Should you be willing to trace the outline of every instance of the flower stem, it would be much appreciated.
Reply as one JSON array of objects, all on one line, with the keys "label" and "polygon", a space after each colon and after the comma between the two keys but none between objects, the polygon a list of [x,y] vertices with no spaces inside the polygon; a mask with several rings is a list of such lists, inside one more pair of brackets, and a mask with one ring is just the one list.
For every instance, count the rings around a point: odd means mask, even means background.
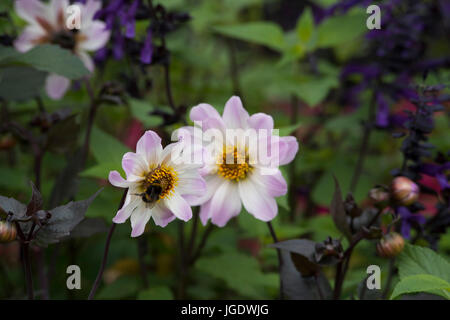
[{"label": "flower stem", "polygon": [[[112,224],[109,230],[105,246],[104,253],[100,268],[95,281],[91,289],[90,293],[88,297],[88,301],[93,299],[101,281],[106,264],[109,251],[109,248],[110,244],[116,225],[117,224],[113,223]],[[124,204],[128,189],[125,189],[122,198],[118,207],[118,209],[122,208],[123,204]]]},{"label": "flower stem", "polygon": [[27,287],[27,293],[29,301],[34,299],[33,284],[31,266],[29,255],[29,243],[21,243],[22,255],[25,274]]},{"label": "flower stem", "polygon": [[349,190],[353,193],[356,189],[359,179],[363,170],[365,159],[368,152],[369,142],[372,130],[374,126],[375,115],[376,91],[374,88],[374,92],[371,101],[369,105],[369,111],[368,118],[364,126],[363,134],[360,147],[359,152],[357,163],[354,171]]},{"label": "flower stem", "polygon": [[[277,248],[278,266],[280,277],[280,299],[283,299],[284,295],[283,294],[283,288],[281,275],[281,271],[283,262],[282,259],[281,250]],[[274,229],[270,221],[268,221],[267,224],[274,243],[277,243],[278,241],[278,237],[277,237]]]}]

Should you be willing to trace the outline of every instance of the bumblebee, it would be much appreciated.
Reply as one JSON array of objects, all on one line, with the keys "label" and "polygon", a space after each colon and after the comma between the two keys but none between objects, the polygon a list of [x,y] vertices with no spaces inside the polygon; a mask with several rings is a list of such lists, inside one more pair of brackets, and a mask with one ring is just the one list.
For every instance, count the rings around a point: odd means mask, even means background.
[{"label": "bumblebee", "polygon": [[162,185],[160,180],[155,180],[146,188],[145,192],[137,195],[141,196],[143,201],[147,203],[151,203],[155,202],[159,199],[161,194],[163,191],[163,185]]}]

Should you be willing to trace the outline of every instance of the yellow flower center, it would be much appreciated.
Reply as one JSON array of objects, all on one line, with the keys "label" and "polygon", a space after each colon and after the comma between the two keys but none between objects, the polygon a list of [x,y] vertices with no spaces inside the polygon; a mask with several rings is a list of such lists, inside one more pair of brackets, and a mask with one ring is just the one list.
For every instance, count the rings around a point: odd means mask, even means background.
[{"label": "yellow flower center", "polygon": [[156,202],[167,197],[170,197],[173,193],[174,189],[178,182],[178,178],[176,173],[172,167],[158,166],[152,170],[148,173],[143,181],[143,186],[142,184],[143,193],[141,194],[143,202],[151,203]]},{"label": "yellow flower center", "polygon": [[221,164],[219,164],[218,173],[226,179],[234,181],[238,181],[246,178],[250,172],[251,172],[252,168],[249,164],[249,157],[246,151],[238,151],[236,147],[232,148],[225,148],[221,158]]}]

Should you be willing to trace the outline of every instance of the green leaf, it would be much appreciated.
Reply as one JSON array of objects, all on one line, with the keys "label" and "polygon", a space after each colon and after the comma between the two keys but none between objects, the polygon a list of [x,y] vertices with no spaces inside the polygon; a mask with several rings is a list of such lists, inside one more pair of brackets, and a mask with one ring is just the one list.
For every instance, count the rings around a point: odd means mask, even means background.
[{"label": "green leaf", "polygon": [[17,55],[19,53],[12,47],[7,47],[0,45],[0,62],[10,57]]},{"label": "green leaf", "polygon": [[39,70],[57,74],[72,79],[77,79],[87,75],[90,73],[83,64],[79,57],[78,57],[70,51],[62,48],[56,45],[45,44],[43,45],[37,46],[25,53],[17,56],[12,59],[16,62],[28,64]]},{"label": "green leaf", "polygon": [[344,15],[340,15],[326,19],[318,27],[318,40],[317,47],[331,47],[348,42],[363,34],[367,31],[366,24],[366,14],[361,10],[353,10]]},{"label": "green leaf", "polygon": [[162,118],[150,114],[150,112],[154,111],[155,107],[148,102],[140,100],[134,99],[130,99],[129,102],[132,115],[143,123],[145,127],[149,128],[156,127],[160,126],[163,122]]},{"label": "green leaf", "polygon": [[290,135],[296,131],[304,122],[302,121],[299,122],[293,125],[282,127],[278,129],[279,131],[279,136],[285,136]]},{"label": "green leaf", "polygon": [[41,89],[45,83],[46,73],[27,66],[9,66],[0,69],[0,97],[6,100],[23,101],[38,96]]},{"label": "green leaf", "polygon": [[407,244],[402,252],[398,257],[397,262],[399,270],[400,279],[419,274],[428,274],[442,279],[450,283],[450,263],[443,257],[439,255],[431,249],[423,247]]},{"label": "green leaf", "polygon": [[314,31],[314,20],[311,9],[309,7],[304,10],[297,23],[296,30],[297,35],[300,40],[302,44],[308,44],[307,47],[310,47],[314,40],[313,36],[315,35]]},{"label": "green leaf", "polygon": [[109,168],[111,170],[120,170],[122,158],[125,153],[130,151],[126,146],[114,137],[96,127],[93,127],[90,146],[93,154],[95,158],[99,164]]},{"label": "green leaf", "polygon": [[89,168],[81,172],[80,175],[82,177],[98,178],[103,179],[107,179],[110,171],[115,169],[111,169],[116,167],[116,170],[120,170],[120,166],[119,168],[117,162],[105,162],[107,163],[102,163]]},{"label": "green leaf", "polygon": [[447,299],[450,299],[450,283],[438,277],[432,275],[426,274],[417,274],[412,276],[408,276],[404,278],[396,285],[390,298],[392,300],[403,294],[411,293],[424,292],[429,292],[438,294],[442,296]]},{"label": "green leaf", "polygon": [[166,286],[156,286],[139,292],[138,296],[138,300],[173,300],[174,298],[172,291]]},{"label": "green leaf", "polygon": [[258,263],[255,259],[240,253],[228,252],[214,257],[204,257],[199,259],[195,265],[196,269],[218,279],[223,280],[227,286],[245,297],[256,298],[264,298],[264,287],[276,288],[278,285],[278,280],[270,274],[263,274],[260,270]]},{"label": "green leaf", "polygon": [[223,35],[241,40],[263,45],[278,51],[282,50],[284,48],[285,42],[282,29],[277,24],[269,22],[249,22],[249,23],[224,26],[219,26],[213,27],[214,31]]}]

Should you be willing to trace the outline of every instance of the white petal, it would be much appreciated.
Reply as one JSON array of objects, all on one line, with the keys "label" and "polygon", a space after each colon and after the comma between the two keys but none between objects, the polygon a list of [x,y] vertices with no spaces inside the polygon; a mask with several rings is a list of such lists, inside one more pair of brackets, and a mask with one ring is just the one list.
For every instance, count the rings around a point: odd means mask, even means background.
[{"label": "white petal", "polygon": [[82,30],[84,30],[84,28],[89,28],[91,23],[93,22],[93,18],[97,11],[101,9],[102,3],[101,5],[101,1],[95,0],[87,0],[86,4],[81,6],[82,22]]},{"label": "white petal", "polygon": [[95,68],[94,62],[89,54],[83,51],[78,51],[80,52],[77,52],[78,57],[81,59],[85,67],[91,72],[93,72]]},{"label": "white petal", "polygon": [[35,46],[39,38],[45,36],[45,32],[39,27],[35,25],[28,25],[20,35],[14,42],[14,47],[20,52],[25,52],[29,50]]},{"label": "white petal", "polygon": [[164,200],[164,203],[171,212],[178,218],[184,221],[187,221],[192,218],[192,212],[191,208],[187,202],[178,192],[174,192],[170,197]]},{"label": "white petal", "polygon": [[194,195],[201,196],[205,194],[206,190],[206,183],[204,179],[200,175],[197,170],[187,171],[182,173],[178,175],[179,180],[179,184],[177,187],[177,191],[182,195]]},{"label": "white petal", "polygon": [[268,195],[267,193],[263,188],[259,188],[258,185],[249,179],[246,179],[239,182],[239,191],[240,197],[244,206],[246,210],[250,213],[256,218],[263,221],[269,221],[273,219],[277,214],[278,210],[277,204],[274,198]]},{"label": "white petal", "polygon": [[236,216],[240,213],[242,205],[239,196],[238,187],[236,183],[225,180],[224,181],[214,194],[211,200],[210,209],[211,212],[207,215],[211,217],[211,222],[219,227],[223,227],[232,217]]},{"label": "white petal", "polygon": [[202,196],[197,198],[196,201],[194,199],[190,199],[190,204],[193,205],[198,205],[202,204],[211,199],[213,195],[224,181],[225,180],[215,174],[211,175],[209,175],[205,177],[204,177],[206,185],[206,190]]},{"label": "white petal", "polygon": [[160,163],[160,158],[162,151],[161,139],[154,131],[148,130],[144,134],[137,143],[136,152],[144,157],[149,165],[154,165]]},{"label": "white petal", "polygon": [[48,17],[48,10],[46,6],[40,1],[36,0],[15,0],[15,10],[18,16],[30,23],[36,24],[36,17]]},{"label": "white petal", "polygon": [[276,197],[284,195],[287,193],[287,184],[280,170],[279,169],[269,170],[271,174],[265,174],[264,170],[261,170],[261,168],[254,168],[254,170],[248,178],[253,181],[259,185],[259,187],[264,188],[269,195],[273,197]]},{"label": "white petal", "polygon": [[222,121],[222,119],[220,115],[215,108],[208,104],[203,103],[193,107],[190,112],[190,119],[193,121],[203,121],[209,118],[214,118],[220,121]]},{"label": "white petal", "polygon": [[124,188],[128,188],[133,185],[135,184],[135,182],[129,181],[126,180],[122,178],[119,172],[114,170],[109,173],[108,181],[114,186]]},{"label": "white petal", "polygon": [[146,208],[145,204],[141,201],[142,205],[140,205],[132,212],[131,217],[132,232],[131,235],[133,237],[137,237],[141,235],[145,230],[145,227],[151,216],[151,210]]},{"label": "white petal", "polygon": [[139,197],[133,196],[130,195],[130,192],[128,192],[126,200],[123,206],[117,213],[113,220],[114,223],[123,223],[130,217],[132,213],[135,209],[142,201]]},{"label": "white petal", "polygon": [[274,127],[274,122],[272,117],[264,113],[257,113],[253,115],[248,119],[248,123],[249,127],[257,130],[261,129],[270,130],[268,133],[270,136],[271,132],[271,131]]},{"label": "white petal", "polygon": [[69,5],[69,1],[67,0],[51,0],[49,4],[49,9],[50,19],[55,29],[62,29],[65,25],[66,22],[67,8]]},{"label": "white petal", "polygon": [[134,181],[142,179],[148,171],[149,169],[147,162],[143,158],[140,154],[135,153],[131,152],[127,152],[122,159],[122,166],[124,170],[129,181]]},{"label": "white petal", "polygon": [[68,89],[70,85],[70,79],[60,76],[56,74],[49,74],[46,79],[46,89],[47,95],[51,98],[55,100],[58,100],[62,98]]},{"label": "white petal", "polygon": [[232,96],[227,102],[224,109],[223,115],[223,119],[227,128],[233,128],[231,129],[239,128],[246,129],[248,126],[248,122],[249,116],[248,112],[244,109],[240,98],[236,96]]},{"label": "white petal", "polygon": [[280,141],[279,148],[280,155],[279,162],[280,160],[280,165],[284,165],[289,163],[295,158],[296,154],[298,151],[299,147],[297,139],[293,136],[288,136],[284,137],[280,137]]},{"label": "white petal", "polygon": [[85,40],[80,42],[79,46],[82,50],[91,51],[95,51],[105,46],[108,41],[110,37],[110,30],[106,30],[106,25],[104,22],[95,20],[91,23],[88,28],[81,27],[82,32],[85,37]]},{"label": "white petal", "polygon": [[167,224],[174,220],[176,218],[171,211],[167,208],[159,204],[156,204],[152,209],[152,217],[156,225],[163,227],[167,226]]}]

